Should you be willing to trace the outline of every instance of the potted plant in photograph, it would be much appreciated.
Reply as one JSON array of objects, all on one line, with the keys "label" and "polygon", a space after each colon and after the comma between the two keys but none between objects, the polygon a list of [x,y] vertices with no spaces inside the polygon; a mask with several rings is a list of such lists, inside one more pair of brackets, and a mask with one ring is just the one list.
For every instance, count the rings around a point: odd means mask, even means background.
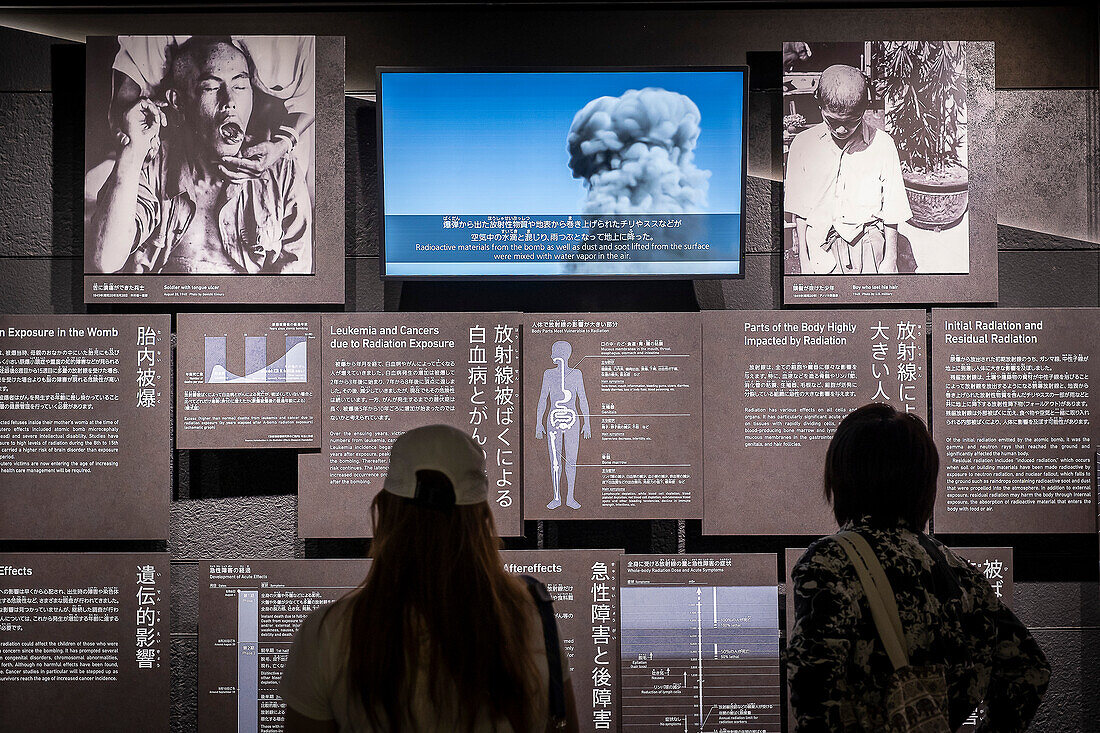
[{"label": "potted plant in photograph", "polygon": [[968,172],[966,165],[966,78],[962,43],[943,41],[875,42],[872,52],[875,92],[885,102],[887,125],[897,145],[913,216],[913,223],[922,227],[938,230],[958,224],[967,210]]}]

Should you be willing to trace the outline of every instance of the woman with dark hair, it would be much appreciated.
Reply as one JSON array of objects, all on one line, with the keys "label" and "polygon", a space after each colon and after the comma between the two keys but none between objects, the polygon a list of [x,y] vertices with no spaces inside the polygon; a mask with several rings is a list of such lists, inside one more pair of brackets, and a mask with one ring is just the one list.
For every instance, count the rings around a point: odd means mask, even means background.
[{"label": "woman with dark hair", "polygon": [[[287,704],[286,731],[292,733],[386,731],[514,731],[577,730],[577,721],[565,654],[558,643],[548,643],[539,605],[527,583],[505,572],[487,496],[483,451],[467,434],[448,426],[434,425],[408,431],[395,441],[383,489],[372,502],[373,533],[370,570],[359,589],[309,615],[296,635],[279,690]],[[553,720],[554,686],[557,691],[560,720]],[[561,674],[550,674],[554,662]]]},{"label": "woman with dark hair", "polygon": [[[980,703],[986,711],[979,731],[1023,731],[1035,713],[1049,680],[1049,664],[1031,634],[998,598],[983,575],[956,554],[923,532],[933,512],[940,457],[922,420],[877,402],[854,411],[841,422],[828,448],[824,477],[824,496],[831,502],[841,533],[814,542],[793,569],[795,626],[786,649],[793,731],[894,731],[886,712],[896,701],[893,684],[897,665],[892,652],[902,645],[911,669],[941,671],[946,685],[946,709],[940,712],[952,731],[960,727]],[[894,595],[901,627],[900,644],[889,651],[864,588],[865,567],[857,571],[844,538],[864,539],[883,570],[889,586],[882,595]]]}]

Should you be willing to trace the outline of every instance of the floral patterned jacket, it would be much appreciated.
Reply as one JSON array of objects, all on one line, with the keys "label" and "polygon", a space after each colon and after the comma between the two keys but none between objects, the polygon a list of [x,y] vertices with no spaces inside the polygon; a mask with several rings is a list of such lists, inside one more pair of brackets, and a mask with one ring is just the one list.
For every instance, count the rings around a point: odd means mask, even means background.
[{"label": "floral patterned jacket", "polygon": [[[951,728],[957,729],[983,700],[987,715],[978,730],[1005,732],[1024,731],[1036,711],[1049,680],[1050,668],[1045,656],[1025,626],[999,600],[983,575],[936,540],[959,587],[935,588],[932,559],[919,542],[919,535],[905,527],[875,528],[865,519],[847,524],[841,529],[857,531],[868,541],[882,565],[894,591],[912,665],[945,664]],[[790,729],[799,733],[822,731],[883,731],[883,703],[886,684],[893,671],[870,614],[866,598],[853,566],[839,544],[827,536],[813,543],[793,569],[795,624],[786,652],[791,707],[794,715]]]}]

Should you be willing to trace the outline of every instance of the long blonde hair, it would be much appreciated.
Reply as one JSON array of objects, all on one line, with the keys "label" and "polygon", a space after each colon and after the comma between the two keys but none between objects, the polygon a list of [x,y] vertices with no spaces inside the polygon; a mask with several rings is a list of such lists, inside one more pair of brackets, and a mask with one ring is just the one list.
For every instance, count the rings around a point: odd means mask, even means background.
[{"label": "long blonde hair", "polygon": [[372,565],[352,607],[350,622],[349,698],[360,700],[373,728],[396,733],[412,726],[412,703],[419,670],[426,681],[426,691],[435,711],[454,711],[455,730],[471,730],[482,711],[493,720],[507,719],[518,732],[533,728],[541,681],[527,640],[530,597],[521,580],[506,573],[499,553],[500,545],[487,502],[441,510],[381,491],[372,502],[374,537],[371,547]]}]

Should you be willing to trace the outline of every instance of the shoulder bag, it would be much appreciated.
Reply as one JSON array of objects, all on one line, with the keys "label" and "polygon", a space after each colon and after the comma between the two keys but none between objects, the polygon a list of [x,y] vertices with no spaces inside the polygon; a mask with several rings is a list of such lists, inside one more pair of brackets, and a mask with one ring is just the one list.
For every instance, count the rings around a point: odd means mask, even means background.
[{"label": "shoulder bag", "polygon": [[846,531],[833,535],[853,564],[865,593],[877,631],[894,668],[887,685],[884,715],[887,733],[950,733],[946,679],[942,665],[911,666],[894,592],[878,559],[864,537],[856,532]]}]

